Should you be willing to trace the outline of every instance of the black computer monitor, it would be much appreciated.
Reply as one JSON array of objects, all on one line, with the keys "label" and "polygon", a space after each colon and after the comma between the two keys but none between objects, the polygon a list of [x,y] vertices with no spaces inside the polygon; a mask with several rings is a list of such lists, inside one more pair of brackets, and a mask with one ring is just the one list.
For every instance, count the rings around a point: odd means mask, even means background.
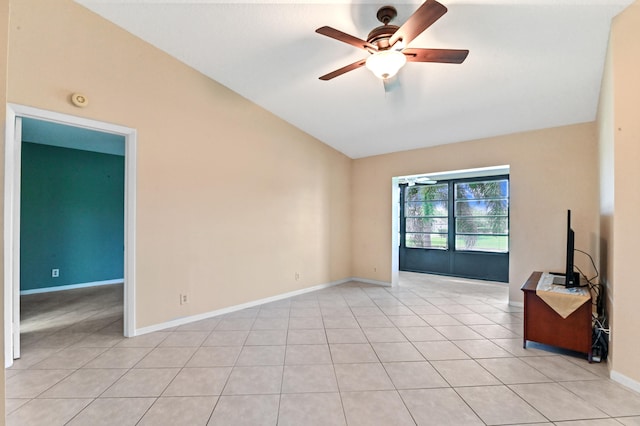
[{"label": "black computer monitor", "polygon": [[564,285],[567,287],[575,287],[580,286],[580,277],[578,272],[574,272],[574,254],[575,234],[571,227],[571,210],[567,210],[567,228],[566,251],[565,276],[565,281]]}]

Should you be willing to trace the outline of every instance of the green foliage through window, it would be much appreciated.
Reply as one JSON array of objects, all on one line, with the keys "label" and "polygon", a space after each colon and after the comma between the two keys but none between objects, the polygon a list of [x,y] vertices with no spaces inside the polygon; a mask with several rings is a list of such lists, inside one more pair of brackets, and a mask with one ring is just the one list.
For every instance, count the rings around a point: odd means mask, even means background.
[{"label": "green foliage through window", "polygon": [[455,183],[455,228],[456,232],[455,245],[456,250],[488,251],[497,252],[508,252],[509,212],[509,183],[507,179],[493,180]]},{"label": "green foliage through window", "polygon": [[444,249],[448,248],[448,216],[449,212],[448,203],[449,191],[448,184],[437,184],[433,185],[423,185],[409,186],[405,188],[405,246],[411,248],[435,248]]}]

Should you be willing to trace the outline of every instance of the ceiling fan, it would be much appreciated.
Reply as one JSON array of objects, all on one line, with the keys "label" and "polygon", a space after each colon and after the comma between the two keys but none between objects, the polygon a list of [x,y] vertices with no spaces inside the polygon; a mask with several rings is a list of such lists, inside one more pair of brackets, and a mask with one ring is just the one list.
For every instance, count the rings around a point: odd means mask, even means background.
[{"label": "ceiling fan", "polygon": [[411,48],[407,47],[410,42],[434,23],[447,12],[447,7],[434,0],[427,0],[413,13],[403,25],[399,26],[389,24],[397,15],[397,10],[392,6],[384,6],[379,9],[376,16],[383,25],[375,28],[369,34],[366,41],[328,26],[319,27],[315,32],[370,52],[370,56],[319,77],[320,80],[327,81],[353,70],[365,66],[377,76],[385,81],[393,76],[408,62],[430,62],[459,64],[466,60],[469,50]]}]

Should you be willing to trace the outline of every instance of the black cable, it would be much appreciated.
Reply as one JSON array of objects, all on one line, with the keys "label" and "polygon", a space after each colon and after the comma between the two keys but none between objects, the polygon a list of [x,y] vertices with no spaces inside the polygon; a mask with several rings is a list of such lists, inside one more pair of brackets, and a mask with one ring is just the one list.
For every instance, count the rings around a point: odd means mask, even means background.
[{"label": "black cable", "polygon": [[595,359],[597,357],[596,362],[601,362],[607,359],[608,353],[608,337],[609,333],[606,315],[603,314],[601,318],[595,317],[595,324],[593,328],[592,339],[592,352]]},{"label": "black cable", "polygon": [[591,262],[596,275],[590,278],[585,275],[576,264],[574,266],[578,271],[585,279],[590,290],[594,293],[595,297],[591,304],[598,307],[598,311],[599,313],[602,307],[599,305],[603,302],[601,301],[602,291],[603,287],[601,283],[596,283],[592,281],[599,277],[599,272],[596,266],[592,256],[588,253],[579,249],[573,249],[576,251],[585,254],[589,258]]},{"label": "black cable", "polygon": [[592,305],[595,305],[597,312],[592,315],[593,330],[592,339],[592,352],[599,357],[599,362],[606,360],[608,355],[608,337],[609,333],[608,326],[608,320],[604,303],[603,298],[604,285],[600,282],[594,282],[595,279],[599,277],[599,271],[592,256],[588,253],[578,249],[573,250],[585,254],[590,260],[596,275],[591,278],[587,277],[580,269],[577,265],[573,265],[585,279],[590,290],[595,296]]},{"label": "black cable", "polygon": [[591,255],[588,253],[579,249],[573,249],[576,251],[585,254],[590,260],[595,271],[596,275],[590,279],[587,278],[585,274],[585,277],[589,283],[599,277],[599,272]]}]

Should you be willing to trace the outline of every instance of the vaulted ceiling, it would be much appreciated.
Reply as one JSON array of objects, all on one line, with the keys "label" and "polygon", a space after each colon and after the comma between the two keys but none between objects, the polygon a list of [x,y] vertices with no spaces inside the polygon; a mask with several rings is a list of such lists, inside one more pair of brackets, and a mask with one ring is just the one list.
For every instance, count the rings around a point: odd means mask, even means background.
[{"label": "vaulted ceiling", "polygon": [[216,0],[75,0],[83,5],[350,157],[355,158],[538,129],[591,121],[595,119],[611,19],[634,0],[439,0],[449,9],[446,14],[410,43],[410,47],[470,49],[469,56],[463,64],[409,63],[399,72],[397,87],[386,93],[381,81],[365,68],[355,70],[329,81],[320,81],[318,77],[367,56],[368,52],[315,33],[315,29],[327,25],[363,39],[377,25],[376,12],[384,3],[397,7],[398,16],[393,23],[400,25],[421,5],[422,1],[389,2],[320,0],[313,1],[251,0],[242,3]]}]

